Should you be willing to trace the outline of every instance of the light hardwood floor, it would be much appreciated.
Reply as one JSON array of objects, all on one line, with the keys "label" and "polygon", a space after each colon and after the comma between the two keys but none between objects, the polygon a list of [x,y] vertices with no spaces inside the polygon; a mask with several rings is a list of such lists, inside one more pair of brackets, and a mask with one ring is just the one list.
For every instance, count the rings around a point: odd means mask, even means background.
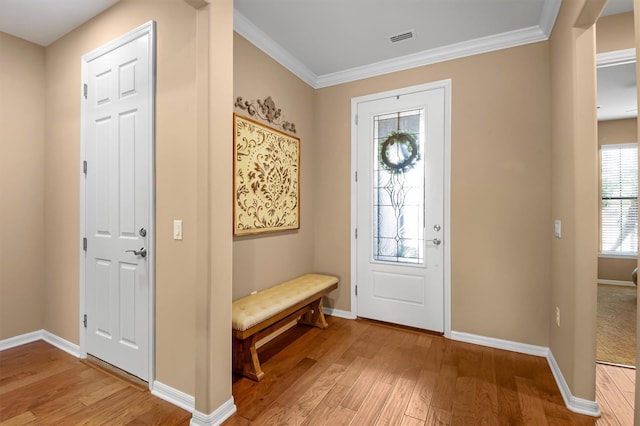
[{"label": "light hardwood floor", "polygon": [[596,399],[599,405],[602,414],[601,418],[596,422],[598,426],[620,425],[627,426],[633,426],[635,386],[635,369],[619,367],[601,364],[597,364],[596,369]]},{"label": "light hardwood floor", "polygon": [[191,414],[151,395],[148,390],[141,386],[121,379],[100,369],[95,368],[80,360],[42,341],[32,343],[0,352],[0,425],[189,425]]},{"label": "light hardwood floor", "polygon": [[566,408],[545,358],[519,354],[448,340],[441,337],[386,326],[363,320],[351,321],[328,317],[330,327],[324,330],[296,327],[259,351],[265,376],[259,384],[245,378],[234,378],[233,393],[238,410],[224,425],[282,425],[287,424],[324,425],[431,425],[435,424],[470,425],[594,425],[594,418],[573,413]]},{"label": "light hardwood floor", "polygon": [[[233,377],[233,393],[238,410],[224,425],[346,424],[359,425],[389,424],[408,425],[440,424],[467,425],[593,425],[596,419],[572,413],[565,407],[545,359],[448,340],[441,337],[386,326],[363,320],[351,321],[327,316],[330,327],[324,331],[299,325],[259,350],[265,377],[259,384],[245,378]],[[0,425],[188,425],[191,414],[152,396],[147,390],[96,368],[40,341],[0,352]],[[633,415],[633,370],[619,371],[614,367],[598,366],[598,397],[603,415],[596,425],[628,425]]]}]

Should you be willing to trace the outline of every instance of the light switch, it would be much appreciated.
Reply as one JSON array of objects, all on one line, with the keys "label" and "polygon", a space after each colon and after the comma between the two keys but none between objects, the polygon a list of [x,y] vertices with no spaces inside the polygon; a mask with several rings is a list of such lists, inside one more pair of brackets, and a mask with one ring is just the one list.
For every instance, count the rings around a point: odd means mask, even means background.
[{"label": "light switch", "polygon": [[176,240],[181,240],[183,239],[182,232],[182,220],[174,220],[173,223],[173,239]]},{"label": "light switch", "polygon": [[561,238],[561,220],[555,220],[554,223],[554,236],[557,238]]}]

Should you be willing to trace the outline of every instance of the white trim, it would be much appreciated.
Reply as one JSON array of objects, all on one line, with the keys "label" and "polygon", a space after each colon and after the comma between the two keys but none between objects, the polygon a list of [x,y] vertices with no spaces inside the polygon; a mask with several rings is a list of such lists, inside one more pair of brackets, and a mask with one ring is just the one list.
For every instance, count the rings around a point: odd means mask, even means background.
[{"label": "white trim", "polygon": [[452,330],[450,339],[454,340],[499,349],[530,355],[545,357],[548,355],[549,351],[548,347],[539,346],[517,342],[506,340],[488,337],[463,332],[453,331]]},{"label": "white trim", "polygon": [[42,340],[55,347],[77,358],[80,358],[79,346],[69,341],[51,333],[43,329],[23,334],[0,341],[0,351],[9,349],[40,340]]},{"label": "white trim", "polygon": [[323,307],[323,311],[325,315],[335,316],[336,317],[340,318],[353,320],[357,318],[357,315],[354,314],[353,311],[346,311],[328,307]]},{"label": "white trim", "polygon": [[191,426],[215,426],[220,425],[227,419],[236,412],[236,408],[233,397],[232,397],[210,414],[204,414],[194,409],[190,423]]},{"label": "white trim", "polygon": [[548,40],[560,8],[561,0],[545,0],[538,25],[453,44],[375,63],[327,74],[317,75],[285,49],[257,27],[238,10],[234,8],[234,30],[295,75],[315,89],[326,87],[413,68],[465,57],[538,42]]},{"label": "white trim", "polygon": [[598,279],[596,283],[606,285],[611,285],[627,287],[636,287],[636,285],[631,281],[611,280],[602,279]]},{"label": "white trim", "polygon": [[45,330],[42,330],[42,340],[63,351],[77,358],[81,357],[80,356],[80,350],[79,346],[69,341],[51,333]]},{"label": "white trim", "polygon": [[596,55],[596,66],[599,67],[613,66],[618,65],[635,62],[636,60],[636,49],[634,48],[620,50],[600,53]]},{"label": "white trim", "polygon": [[533,345],[477,335],[461,332],[451,331],[451,339],[468,343],[535,356],[545,357],[547,360],[552,373],[567,408],[573,412],[599,418],[601,414],[597,402],[584,399],[573,396],[551,351],[548,347]]},{"label": "white trim", "polygon": [[542,31],[548,39],[552,31],[561,6],[561,0],[548,0],[544,2],[540,17],[539,26]]},{"label": "white trim", "polygon": [[[149,135],[151,135],[149,178],[149,213],[147,234],[148,252],[147,256],[149,287],[149,342],[148,379],[149,387],[151,391],[155,378],[155,249],[155,234],[156,230],[155,221],[155,195],[156,191],[155,172],[155,128],[156,118],[155,107],[157,66],[156,68],[157,48],[156,21],[151,20],[115,39],[82,56],[81,61],[81,87],[87,81],[88,63],[92,60],[145,35],[149,34],[149,62],[150,66],[149,97],[150,118],[149,123]],[[80,167],[80,237],[79,246],[80,266],[79,295],[80,299],[79,320],[80,337],[79,356],[83,358],[87,357],[86,344],[86,329],[83,325],[83,316],[86,312],[85,287],[85,253],[82,246],[82,239],[85,235],[85,227],[86,223],[85,212],[86,199],[85,194],[85,181],[81,165]],[[80,158],[81,162],[86,159],[86,124],[83,118],[85,111],[83,95],[81,88],[80,100],[81,104],[81,137]]]},{"label": "white trim", "polygon": [[35,331],[12,337],[6,339],[0,340],[0,351],[2,351],[37,341],[42,339],[42,335],[43,329]]},{"label": "white trim", "polygon": [[317,77],[314,88],[322,88],[382,75],[447,61],[523,45],[547,40],[547,37],[537,25],[527,28],[503,33],[423,51],[397,58],[390,59],[363,66],[323,75]]},{"label": "white trim", "polygon": [[176,406],[193,413],[195,410],[195,397],[167,385],[156,380],[154,381],[150,390],[151,394]]},{"label": "white trim", "polygon": [[619,259],[633,260],[637,260],[639,255],[635,254],[617,254],[602,252],[598,254],[598,258]]},{"label": "white trim", "polygon": [[584,399],[573,396],[550,349],[546,357],[551,370],[567,408],[573,412],[594,417],[601,417],[598,402]]},{"label": "white trim", "polygon": [[351,318],[357,317],[357,299],[355,291],[355,284],[357,280],[357,257],[355,232],[357,225],[357,183],[355,179],[358,155],[357,146],[357,127],[356,123],[358,104],[373,100],[398,96],[406,94],[437,89],[445,90],[444,149],[444,193],[443,220],[444,242],[443,246],[444,262],[443,280],[444,290],[443,298],[444,308],[444,319],[443,324],[445,337],[451,337],[451,243],[451,186],[451,114],[452,92],[452,79],[446,79],[398,89],[357,97],[351,99],[351,203],[350,207],[351,215],[351,272],[350,276]]},{"label": "white trim", "polygon": [[313,88],[317,88],[316,83],[317,77],[312,71],[256,26],[252,22],[236,9],[234,7],[233,16],[233,22],[235,31],[253,44],[259,49]]}]

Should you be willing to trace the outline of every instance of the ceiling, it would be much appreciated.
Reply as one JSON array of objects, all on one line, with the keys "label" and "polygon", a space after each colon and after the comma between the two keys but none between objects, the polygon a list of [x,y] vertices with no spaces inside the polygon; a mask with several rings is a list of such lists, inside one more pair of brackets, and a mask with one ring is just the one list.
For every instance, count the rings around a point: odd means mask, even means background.
[{"label": "ceiling", "polygon": [[7,33],[42,46],[47,46],[56,40],[118,2],[120,0],[0,0],[0,31]]},{"label": "ceiling", "polygon": [[[560,0],[375,0],[251,0],[235,0],[234,29],[313,87],[318,88],[401,70],[504,48],[545,40],[549,36],[560,6]],[[389,36],[413,31],[414,36],[396,43],[390,43]]]},{"label": "ceiling", "polygon": [[[317,88],[499,49],[546,40],[552,29],[562,0],[374,0],[246,0],[234,0],[234,29],[311,86]],[[43,46],[47,46],[73,29],[115,4],[118,0],[0,0],[0,30]],[[619,69],[599,69],[600,88],[611,91],[611,96],[599,93],[600,111],[606,110],[605,105],[631,93],[629,77],[630,69],[628,65]],[[603,16],[632,11],[634,0],[608,0]],[[389,41],[390,36],[409,33],[413,36],[394,43]],[[627,98],[619,104],[626,110],[631,109]]]}]

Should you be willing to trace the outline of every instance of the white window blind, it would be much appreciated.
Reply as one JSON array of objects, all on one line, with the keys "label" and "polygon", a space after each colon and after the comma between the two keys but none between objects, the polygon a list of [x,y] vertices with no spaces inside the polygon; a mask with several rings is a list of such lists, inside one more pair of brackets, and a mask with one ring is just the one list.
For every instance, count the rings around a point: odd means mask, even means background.
[{"label": "white window blind", "polygon": [[605,253],[626,254],[637,254],[638,248],[638,152],[636,142],[627,144],[605,145],[601,146],[601,252]]}]

